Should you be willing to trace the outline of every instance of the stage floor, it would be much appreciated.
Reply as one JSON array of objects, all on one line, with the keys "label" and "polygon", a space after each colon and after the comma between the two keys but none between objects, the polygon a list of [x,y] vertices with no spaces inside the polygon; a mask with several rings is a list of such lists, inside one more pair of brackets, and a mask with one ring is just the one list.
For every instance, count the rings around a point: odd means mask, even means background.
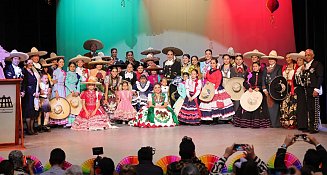
[{"label": "stage floor", "polygon": [[[197,156],[208,154],[213,154],[218,156],[222,156],[226,147],[235,143],[244,143],[253,144],[257,155],[267,162],[276,151],[278,147],[282,144],[285,137],[288,134],[301,133],[297,130],[290,130],[278,128],[256,129],[237,128],[228,124],[209,126],[204,125],[200,126],[181,126],[169,128],[156,128],[152,129],[146,128],[137,128],[124,125],[119,125],[120,129],[111,129],[103,131],[73,131],[69,129],[59,128],[52,129],[51,133],[41,133],[36,136],[25,136],[25,143],[26,149],[22,151],[26,155],[34,155],[38,157],[44,165],[48,161],[51,149],[61,147],[66,153],[66,160],[74,164],[80,165],[86,160],[94,157],[92,154],[92,147],[96,147],[100,146],[104,147],[104,156],[111,157],[114,161],[116,165],[124,156],[136,155],[139,148],[143,146],[151,146],[157,149],[154,158],[155,162],[162,157],[168,155],[178,155],[179,144],[183,136],[188,136],[192,137],[195,143]],[[313,146],[302,141],[299,141],[292,146],[287,150],[295,155],[302,161],[305,151],[309,148],[314,148]],[[327,131],[323,131],[314,135],[323,146],[327,147]],[[0,156],[7,158],[9,151],[1,151]],[[234,155],[240,154],[240,152]]]}]

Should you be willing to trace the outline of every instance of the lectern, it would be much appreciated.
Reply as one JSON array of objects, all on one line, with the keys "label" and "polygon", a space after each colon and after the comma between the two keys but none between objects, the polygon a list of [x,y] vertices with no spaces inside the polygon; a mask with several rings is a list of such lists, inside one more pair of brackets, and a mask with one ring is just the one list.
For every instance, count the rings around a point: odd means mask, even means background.
[{"label": "lectern", "polygon": [[22,115],[21,108],[20,85],[22,79],[0,79],[0,149],[3,148],[21,147],[24,148],[23,125]]}]

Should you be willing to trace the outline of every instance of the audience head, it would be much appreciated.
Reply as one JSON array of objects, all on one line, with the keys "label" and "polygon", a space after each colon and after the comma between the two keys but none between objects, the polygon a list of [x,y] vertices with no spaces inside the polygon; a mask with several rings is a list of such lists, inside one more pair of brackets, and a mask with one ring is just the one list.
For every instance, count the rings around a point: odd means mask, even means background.
[{"label": "audience head", "polygon": [[253,160],[251,159],[241,158],[237,160],[236,160],[233,166],[233,171],[235,175],[259,175],[259,170],[257,166]]},{"label": "audience head", "polygon": [[14,173],[14,165],[11,161],[7,160],[3,160],[2,162],[1,160],[0,167],[0,174],[9,175],[13,175]]},{"label": "audience head", "polygon": [[200,175],[199,169],[194,165],[194,164],[190,163],[188,164],[182,168],[181,173],[181,175]]},{"label": "audience head", "polygon": [[101,170],[101,174],[104,175],[112,175],[114,173],[115,167],[113,160],[110,158],[104,157],[100,160],[99,165],[99,166]]},{"label": "audience head", "polygon": [[180,155],[182,159],[190,159],[194,157],[195,155],[195,145],[192,140],[192,138],[185,136],[184,136],[181,143],[180,143],[179,147],[180,151],[179,149],[179,155]]},{"label": "audience head", "polygon": [[312,149],[308,149],[305,154],[304,156],[303,163],[303,167],[307,167],[311,169],[312,171],[316,172],[319,168],[321,162],[321,158],[319,157],[321,157],[317,151],[318,150]]},{"label": "audience head", "polygon": [[123,165],[119,173],[119,175],[136,175],[136,170],[134,166],[132,165]]},{"label": "audience head", "polygon": [[50,158],[49,161],[52,166],[55,165],[57,165],[62,166],[65,161],[66,156],[64,151],[63,150],[59,148],[56,148],[52,150],[50,154]]},{"label": "audience head", "polygon": [[9,161],[13,163],[14,167],[14,169],[21,168],[24,166],[23,153],[21,151],[17,150],[14,150],[10,152],[8,157]]},{"label": "audience head", "polygon": [[65,171],[65,175],[83,175],[83,173],[82,168],[78,165],[73,165]]},{"label": "audience head", "polygon": [[149,146],[145,147],[142,147],[138,152],[138,158],[139,162],[144,161],[144,160],[151,161],[153,160],[153,156],[155,153],[155,149]]}]

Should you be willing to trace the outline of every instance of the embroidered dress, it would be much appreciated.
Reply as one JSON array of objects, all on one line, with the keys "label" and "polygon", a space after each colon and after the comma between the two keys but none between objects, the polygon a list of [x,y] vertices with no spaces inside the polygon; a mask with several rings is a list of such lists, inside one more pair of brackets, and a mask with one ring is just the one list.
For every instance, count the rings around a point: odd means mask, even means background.
[{"label": "embroidered dress", "polygon": [[108,116],[104,110],[101,106],[97,110],[95,115],[91,116],[92,112],[96,109],[96,105],[100,100],[102,97],[102,93],[96,91],[86,90],[81,93],[81,98],[85,104],[86,109],[89,113],[89,115],[85,115],[87,114],[83,108],[81,111],[74,121],[71,128],[73,130],[101,130],[106,129],[109,127],[108,122],[109,124],[109,120]]},{"label": "embroidered dress", "polygon": [[[184,102],[178,115],[178,118],[181,123],[192,124],[200,124],[201,118],[201,113],[199,109],[199,102],[198,97],[200,93],[201,89],[201,80],[195,79],[197,80],[188,79],[185,84],[186,92],[186,96],[187,96],[184,100]],[[194,98],[193,100],[189,101],[189,98],[192,98],[190,97]]]},{"label": "embroidered dress", "polygon": [[200,103],[200,107],[202,118],[200,119],[205,120],[213,120],[213,118],[217,118],[226,120],[229,119],[235,114],[233,106],[233,102],[231,100],[230,95],[226,92],[224,88],[221,84],[222,80],[222,75],[220,71],[221,70],[215,69],[214,70],[210,70],[206,75],[206,81],[213,83],[215,87],[215,94],[213,98],[210,102],[202,102]]},{"label": "embroidered dress", "polygon": [[108,84],[108,91],[107,98],[108,104],[102,104],[102,105],[109,116],[110,119],[113,118],[114,112],[116,110],[117,106],[116,96],[115,94],[118,89],[119,85],[121,81],[121,77],[119,76],[118,76],[115,78],[114,79],[111,75],[107,75],[104,81],[104,82],[107,86]]},{"label": "embroidered dress", "polygon": [[154,105],[148,108],[147,106],[143,106],[141,110],[137,113],[136,118],[131,124],[132,126],[144,128],[166,127],[171,127],[177,125],[178,125],[178,120],[173,110],[173,109],[168,106],[165,108],[159,108],[156,106],[161,106],[165,104],[163,103],[168,103],[167,97],[162,93],[161,93],[159,99],[155,98],[155,94],[149,94],[148,99],[151,104]]},{"label": "embroidered dress", "polygon": [[132,100],[132,104],[137,111],[139,111],[142,107],[147,105],[148,100],[148,96],[151,92],[153,88],[153,87],[149,81],[143,84],[138,81],[137,81],[135,85],[133,85],[133,89],[138,95],[138,96],[133,98]]},{"label": "embroidered dress", "polygon": [[114,113],[114,119],[117,120],[128,121],[134,119],[137,112],[136,111],[133,107],[131,103],[133,92],[130,90],[121,90],[116,93],[117,97],[115,97],[121,100],[118,103],[117,108]]},{"label": "embroidered dress", "polygon": [[[49,83],[46,84],[42,82],[40,82],[40,106],[41,112],[49,112],[51,111],[51,107],[49,101],[49,96],[48,92],[50,87]],[[43,93],[41,93],[41,91],[42,89]]]},{"label": "embroidered dress", "polygon": [[150,81],[151,85],[154,86],[155,84],[160,82],[162,78],[162,76],[157,74],[153,75],[149,75],[148,77],[148,81]]},{"label": "embroidered dress", "polygon": [[163,86],[162,84],[161,89],[162,91],[160,92],[164,93],[168,98],[169,86]]}]

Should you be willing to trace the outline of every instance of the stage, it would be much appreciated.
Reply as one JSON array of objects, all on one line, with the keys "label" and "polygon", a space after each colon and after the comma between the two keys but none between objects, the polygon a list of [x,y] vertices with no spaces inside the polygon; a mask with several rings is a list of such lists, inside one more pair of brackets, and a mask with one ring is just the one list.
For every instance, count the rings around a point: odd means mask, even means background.
[{"label": "stage", "polygon": [[[80,165],[86,160],[94,157],[92,154],[92,147],[104,146],[104,156],[111,157],[114,161],[116,165],[122,158],[127,156],[136,155],[139,148],[143,146],[151,146],[157,149],[154,158],[154,162],[167,155],[178,155],[179,144],[183,136],[188,136],[192,137],[195,143],[197,156],[208,154],[213,154],[217,156],[222,156],[226,147],[234,143],[244,143],[253,144],[255,149],[256,154],[266,162],[270,159],[272,155],[276,152],[278,147],[282,144],[285,137],[288,134],[301,133],[297,130],[290,130],[279,128],[255,129],[237,128],[229,124],[223,124],[211,126],[204,125],[200,126],[181,126],[169,128],[157,128],[153,129],[143,128],[137,128],[124,125],[118,125],[120,129],[111,129],[103,131],[73,131],[69,129],[59,128],[55,128],[49,133],[41,133],[36,136],[25,136],[25,145],[26,149],[21,151],[26,155],[33,155],[38,157],[44,165],[48,161],[51,149],[59,147],[63,149],[66,153],[66,159],[69,163]],[[305,152],[308,148],[314,148],[313,146],[302,141],[298,141],[287,150],[298,157],[302,163]],[[327,131],[320,131],[320,133],[314,135],[323,146],[327,147]],[[10,151],[1,151],[0,156],[7,158]],[[234,156],[241,154],[238,151]]]}]

